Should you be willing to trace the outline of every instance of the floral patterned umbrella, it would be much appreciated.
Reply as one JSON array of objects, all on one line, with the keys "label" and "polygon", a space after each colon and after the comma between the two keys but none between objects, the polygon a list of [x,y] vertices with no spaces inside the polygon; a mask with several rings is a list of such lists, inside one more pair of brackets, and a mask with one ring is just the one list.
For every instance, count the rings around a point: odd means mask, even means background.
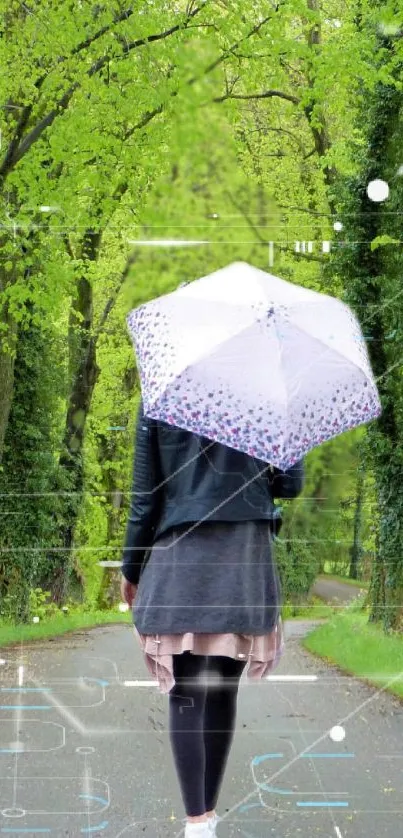
[{"label": "floral patterned umbrella", "polygon": [[145,414],[245,452],[282,469],[288,468],[313,448],[347,430],[366,423],[380,415],[381,405],[360,326],[351,310],[338,299],[292,284],[244,263],[234,263],[226,267],[139,307],[129,314],[127,320],[138,360]]}]

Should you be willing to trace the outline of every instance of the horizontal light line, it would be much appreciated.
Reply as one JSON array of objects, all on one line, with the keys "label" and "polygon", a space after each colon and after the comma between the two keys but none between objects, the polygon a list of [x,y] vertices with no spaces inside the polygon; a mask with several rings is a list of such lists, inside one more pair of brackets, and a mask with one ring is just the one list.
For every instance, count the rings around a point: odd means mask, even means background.
[{"label": "horizontal light line", "polygon": [[303,807],[348,807],[350,803],[346,802],[339,801],[331,802],[313,801],[311,802],[297,802],[296,806]]},{"label": "horizontal light line", "polygon": [[275,681],[282,682],[314,682],[318,680],[318,676],[314,675],[268,675],[265,680]]},{"label": "horizontal light line", "polygon": [[50,710],[52,706],[48,705],[0,705],[0,710],[38,710]]},{"label": "horizontal light line", "polygon": [[[285,675],[283,676],[266,676],[265,680],[269,681],[284,682],[313,682],[318,680],[318,676],[291,676]],[[138,679],[140,680],[125,680],[122,685],[129,687],[133,687],[158,686],[158,681],[154,681],[144,680]]]},{"label": "horizontal light line", "polygon": [[210,244],[213,242],[201,240],[131,240],[129,238],[128,243],[137,246],[160,247],[170,247],[193,246]]},{"label": "horizontal light line", "polygon": [[308,758],[306,759],[315,758],[354,758],[356,754],[352,753],[308,753],[306,754],[302,754],[302,758]]},{"label": "horizontal light line", "polygon": [[22,687],[8,688],[2,687],[1,689],[0,687],[0,692],[19,692],[17,693],[38,692],[42,693],[45,692],[50,692],[52,688],[26,688]]}]

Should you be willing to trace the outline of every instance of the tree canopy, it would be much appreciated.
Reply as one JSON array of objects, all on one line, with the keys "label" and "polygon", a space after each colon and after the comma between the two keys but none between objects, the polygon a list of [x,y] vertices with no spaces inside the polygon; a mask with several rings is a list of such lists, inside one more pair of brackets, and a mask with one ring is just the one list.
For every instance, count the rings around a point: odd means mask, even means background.
[{"label": "tree canopy", "polygon": [[[401,110],[401,2],[305,0],[229,3],[224,0],[153,2],[63,3],[45,0],[33,7],[13,0],[0,0],[2,24],[0,51],[2,66],[0,176],[1,231],[0,304],[0,491],[3,503],[0,531],[0,587],[27,619],[28,585],[42,584],[59,603],[73,590],[86,600],[102,600],[106,581],[99,559],[118,559],[128,500],[133,421],[140,386],[125,321],[129,308],[239,258],[298,283],[347,298],[362,318],[361,304],[373,305],[373,317],[364,317],[367,336],[377,344],[382,399],[396,394],[399,382],[400,298],[396,297],[400,263],[399,228],[381,207],[378,222],[365,227],[374,209],[365,190],[369,178],[384,175],[393,186],[392,206],[397,208],[400,193],[398,136]],[[359,436],[347,435],[310,456],[308,490],[284,529],[296,556],[291,560],[304,567],[305,583],[323,564],[323,543],[332,559],[341,554],[336,542],[347,542],[344,558],[358,530],[354,523]],[[375,443],[366,457],[362,531],[368,549],[374,549],[368,509],[385,489],[376,478],[382,465],[374,450],[391,451],[390,425],[380,425],[382,444]],[[137,242],[163,239],[208,242],[194,247],[143,247]],[[400,451],[400,408],[395,407],[393,448]],[[372,143],[381,123],[387,138],[375,156]],[[383,500],[379,507],[381,533],[390,515]],[[386,90],[393,107],[379,114]],[[363,251],[348,244],[364,234]],[[391,321],[388,299],[397,299]],[[377,556],[387,577],[380,543]],[[15,594],[24,578],[25,593]],[[303,555],[295,545],[305,543]]]}]

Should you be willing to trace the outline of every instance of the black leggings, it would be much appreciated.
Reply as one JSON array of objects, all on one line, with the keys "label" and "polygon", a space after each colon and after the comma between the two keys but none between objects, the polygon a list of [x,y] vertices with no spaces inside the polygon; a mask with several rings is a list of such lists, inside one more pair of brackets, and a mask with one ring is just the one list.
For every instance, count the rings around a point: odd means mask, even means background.
[{"label": "black leggings", "polygon": [[202,656],[185,652],[173,657],[173,672],[176,683],[169,694],[169,718],[171,746],[187,816],[198,816],[215,809],[235,729],[238,684],[246,662],[222,656]]}]

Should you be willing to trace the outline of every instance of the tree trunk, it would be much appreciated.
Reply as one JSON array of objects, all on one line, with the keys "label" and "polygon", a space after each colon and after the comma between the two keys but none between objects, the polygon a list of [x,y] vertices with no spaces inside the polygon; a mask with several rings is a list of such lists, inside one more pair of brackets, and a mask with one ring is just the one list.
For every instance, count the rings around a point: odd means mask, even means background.
[{"label": "tree trunk", "polygon": [[[113,437],[101,435],[100,439],[98,459],[101,465],[106,462],[115,462],[117,467],[102,469],[102,483],[109,502],[106,507],[107,521],[107,546],[116,547],[116,554],[108,553],[113,559],[119,561],[121,550],[121,535],[122,517],[126,517],[126,513],[124,495],[119,488],[122,484],[122,468],[121,464],[122,450],[122,440],[124,448],[132,443],[127,440],[128,434],[124,433],[123,440],[112,432]],[[102,609],[110,607],[119,601],[121,575],[118,568],[108,568],[104,567],[98,597],[98,607]],[[133,395],[137,380],[137,371],[135,366],[131,366],[126,369],[122,384],[128,399]],[[124,422],[122,415],[115,414],[113,418],[113,425],[123,426]],[[130,438],[132,434],[130,429]]]},{"label": "tree trunk", "polygon": [[0,309],[0,322],[5,330],[4,336],[0,342],[0,463],[1,465],[3,454],[5,437],[13,398],[14,380],[15,353],[18,333],[17,329],[17,325],[12,316],[9,312],[7,302],[5,302]]},{"label": "tree trunk", "polygon": [[[116,545],[116,538],[120,530],[120,521],[123,497],[121,492],[118,488],[118,475],[115,469],[108,468],[103,470],[103,478],[102,482],[109,502],[106,508],[107,520],[107,538],[106,542],[108,546]],[[120,576],[117,568],[104,568],[98,596],[98,605],[101,609],[110,607],[119,600]],[[99,463],[117,461],[117,446],[115,437],[101,436],[99,451]]]},{"label": "tree trunk", "polygon": [[63,444],[63,452],[59,461],[60,472],[65,474],[65,481],[68,493],[64,502],[63,520],[59,533],[62,550],[56,573],[53,578],[51,589],[54,601],[60,604],[67,594],[69,578],[73,573],[76,585],[82,586],[83,580],[73,563],[74,532],[82,501],[84,486],[84,473],[83,446],[85,426],[91,403],[93,391],[99,374],[99,370],[96,363],[96,354],[94,341],[84,330],[81,339],[82,356],[78,367],[68,406]]},{"label": "tree trunk", "polygon": [[[67,409],[62,451],[59,461],[59,480],[66,490],[59,533],[60,550],[57,556],[53,557],[51,576],[48,584],[55,602],[60,605],[68,594],[70,581],[78,589],[78,593],[82,595],[83,579],[73,560],[74,533],[83,497],[84,483],[83,443],[86,422],[91,404],[93,392],[99,373],[96,358],[96,339],[93,335],[93,296],[91,282],[84,275],[77,281],[77,292],[72,308],[69,333],[69,362],[71,381],[71,386]],[[84,239],[83,256],[89,261],[96,261],[102,234],[89,232]]]},{"label": "tree trunk", "polygon": [[[316,153],[319,159],[324,158],[331,148],[331,140],[323,108],[318,109],[318,103],[312,96],[312,101],[304,108],[305,114],[312,133]],[[331,214],[335,214],[336,209],[332,192],[332,188],[336,182],[337,173],[334,167],[325,164],[323,170],[324,182],[328,190],[327,199]],[[315,56],[322,42],[321,28],[319,24],[315,24],[308,32],[307,38],[308,44]],[[316,12],[320,12],[320,4],[319,0],[307,0],[307,5],[310,10]],[[311,90],[314,90],[315,78],[312,71],[308,73],[308,85]]]},{"label": "tree trunk", "polygon": [[368,593],[368,600],[371,610],[369,618],[369,623],[376,623],[382,621],[386,606],[386,595],[385,584],[386,578],[384,560],[380,549],[379,538],[379,533],[377,533],[374,558],[372,568],[370,585]]},{"label": "tree trunk", "polygon": [[349,578],[356,580],[359,578],[359,572],[362,553],[362,547],[360,538],[362,522],[362,511],[364,488],[364,477],[361,468],[358,473],[357,481],[355,507],[354,514],[354,527],[353,544],[351,548],[350,555],[351,555],[349,573]]}]

